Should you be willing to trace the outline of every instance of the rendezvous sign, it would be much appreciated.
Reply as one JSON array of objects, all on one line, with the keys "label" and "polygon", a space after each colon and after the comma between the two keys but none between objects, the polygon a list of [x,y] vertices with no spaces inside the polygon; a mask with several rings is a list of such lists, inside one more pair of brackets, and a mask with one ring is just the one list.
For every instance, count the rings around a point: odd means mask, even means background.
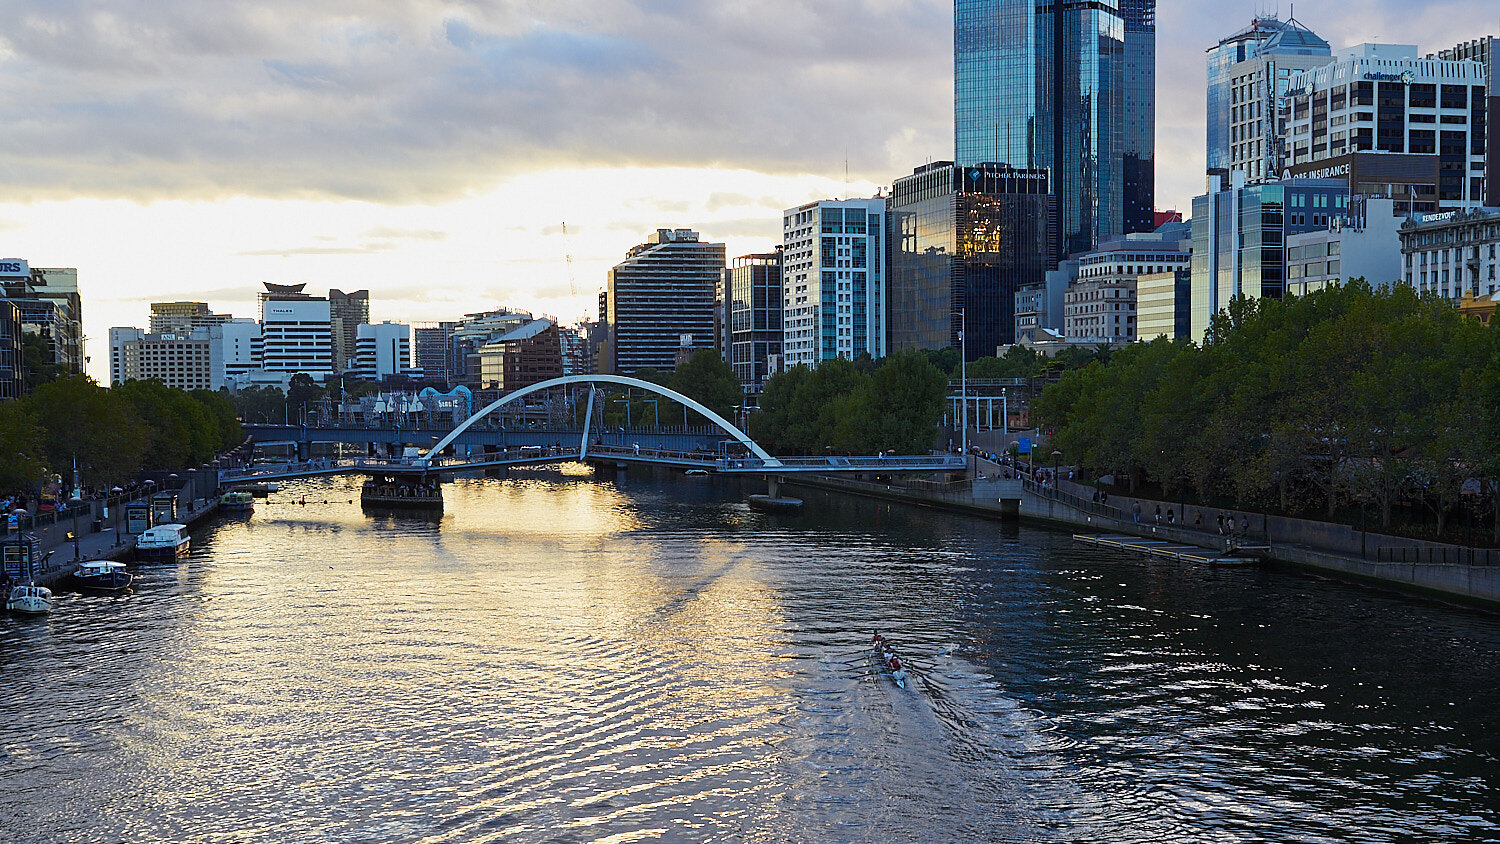
[{"label": "rendezvous sign", "polygon": [[0,258],[0,278],[29,277],[30,273],[28,262],[26,260],[10,258]]}]

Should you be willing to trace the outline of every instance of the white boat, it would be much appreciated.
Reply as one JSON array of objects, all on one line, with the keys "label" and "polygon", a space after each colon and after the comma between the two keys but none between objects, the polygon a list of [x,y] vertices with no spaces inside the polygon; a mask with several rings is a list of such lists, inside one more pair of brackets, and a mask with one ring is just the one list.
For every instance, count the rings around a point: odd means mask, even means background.
[{"label": "white boat", "polygon": [[84,561],[72,576],[72,584],[81,589],[108,591],[122,590],[129,586],[133,578],[126,568],[125,564],[108,560]]},{"label": "white boat", "polygon": [[138,537],[135,550],[137,559],[143,560],[162,559],[173,560],[187,555],[189,547],[189,535],[187,526],[180,524],[163,524],[148,529]]},{"label": "white boat", "polygon": [[53,604],[53,597],[50,589],[32,584],[15,586],[11,589],[6,601],[6,609],[15,612],[27,614],[45,614],[51,611]]}]

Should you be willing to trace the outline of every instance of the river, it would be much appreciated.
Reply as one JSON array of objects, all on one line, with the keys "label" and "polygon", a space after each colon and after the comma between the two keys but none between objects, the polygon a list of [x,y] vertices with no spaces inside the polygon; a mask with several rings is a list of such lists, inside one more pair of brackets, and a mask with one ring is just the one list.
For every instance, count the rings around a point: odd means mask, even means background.
[{"label": "river", "polygon": [[[635,473],[598,481],[582,467],[447,484],[442,520],[363,515],[354,478],[289,484],[247,518],[226,519],[196,534],[189,559],[139,568],[133,591],[119,598],[64,593],[50,618],[0,618],[0,841],[400,842],[687,841],[804,842],[1500,841],[1500,617],[1277,569],[1197,567],[1074,545],[1067,535],[809,490],[803,514],[770,517],[747,510],[737,481]],[[901,690],[869,660],[873,630],[885,632],[913,671]]]}]

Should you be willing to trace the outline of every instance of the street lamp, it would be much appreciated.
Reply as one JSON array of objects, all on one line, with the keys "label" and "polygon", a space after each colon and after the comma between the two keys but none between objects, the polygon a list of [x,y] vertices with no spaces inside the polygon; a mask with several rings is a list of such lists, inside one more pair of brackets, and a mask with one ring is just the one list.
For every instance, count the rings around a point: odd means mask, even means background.
[{"label": "street lamp", "polygon": [[630,403],[628,397],[623,399],[619,398],[612,399],[611,401],[615,403],[624,403],[626,412],[627,420],[626,428],[629,429],[633,426],[631,424]]},{"label": "street lamp", "polygon": [[1053,450],[1052,455],[1054,459],[1054,472],[1052,480],[1054,489],[1057,489],[1059,464],[1062,453],[1058,450]]},{"label": "street lamp", "polygon": [[647,402],[653,404],[653,412],[654,424],[657,429],[660,430],[659,413],[659,402],[655,399],[643,399],[643,402]]},{"label": "street lamp", "polygon": [[80,543],[78,533],[78,512],[81,508],[83,502],[75,492],[74,496],[68,501],[68,506],[73,512],[73,530],[71,533],[75,553],[74,560],[76,562],[81,561]]},{"label": "street lamp", "polygon": [[960,341],[961,355],[961,407],[962,419],[961,436],[962,450],[966,457],[966,466],[968,453],[967,442],[967,402],[966,379],[966,339],[965,335],[966,319],[966,308],[962,308],[958,311],[950,312],[950,316],[955,315],[960,315],[960,329],[958,333]]}]

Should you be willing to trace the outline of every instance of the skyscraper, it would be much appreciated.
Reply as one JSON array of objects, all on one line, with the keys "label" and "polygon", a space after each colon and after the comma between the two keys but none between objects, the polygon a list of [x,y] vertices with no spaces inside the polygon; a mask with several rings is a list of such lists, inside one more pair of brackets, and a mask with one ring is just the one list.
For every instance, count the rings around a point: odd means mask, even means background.
[{"label": "skyscraper", "polygon": [[1014,341],[1015,295],[1021,288],[1040,283],[1058,260],[1053,251],[1054,197],[1050,194],[1046,170],[1020,170],[994,165],[963,167],[945,161],[929,164],[894,182],[890,196],[889,345],[892,350],[964,347],[970,359],[995,354],[996,346]]},{"label": "skyscraper", "polygon": [[885,198],[862,199],[824,200],[789,209],[783,212],[784,361],[787,366],[804,365],[815,369],[821,361],[842,357],[853,360],[863,354],[879,359],[887,352],[886,331]]},{"label": "skyscraper", "polygon": [[1150,230],[1154,204],[1155,0],[1109,0],[1105,2],[1039,5],[1029,0],[955,0],[955,157],[960,166],[997,162],[1018,169],[1049,169],[1060,220],[1058,239],[1060,253],[1086,252],[1103,240],[1131,231]]},{"label": "skyscraper", "polygon": [[626,258],[608,272],[605,318],[609,327],[607,346],[600,368],[607,374],[632,375],[645,367],[665,371],[675,368],[679,348],[715,348],[715,301],[725,264],[725,245],[701,241],[696,230],[663,228],[648,236],[646,242],[630,249]]},{"label": "skyscraper", "polygon": [[1290,76],[1298,71],[1322,67],[1332,61],[1330,44],[1293,19],[1283,22],[1274,15],[1261,15],[1247,27],[1226,38],[1207,51],[1207,169],[1211,172],[1241,171],[1250,182],[1280,178],[1284,164],[1285,108]]}]

